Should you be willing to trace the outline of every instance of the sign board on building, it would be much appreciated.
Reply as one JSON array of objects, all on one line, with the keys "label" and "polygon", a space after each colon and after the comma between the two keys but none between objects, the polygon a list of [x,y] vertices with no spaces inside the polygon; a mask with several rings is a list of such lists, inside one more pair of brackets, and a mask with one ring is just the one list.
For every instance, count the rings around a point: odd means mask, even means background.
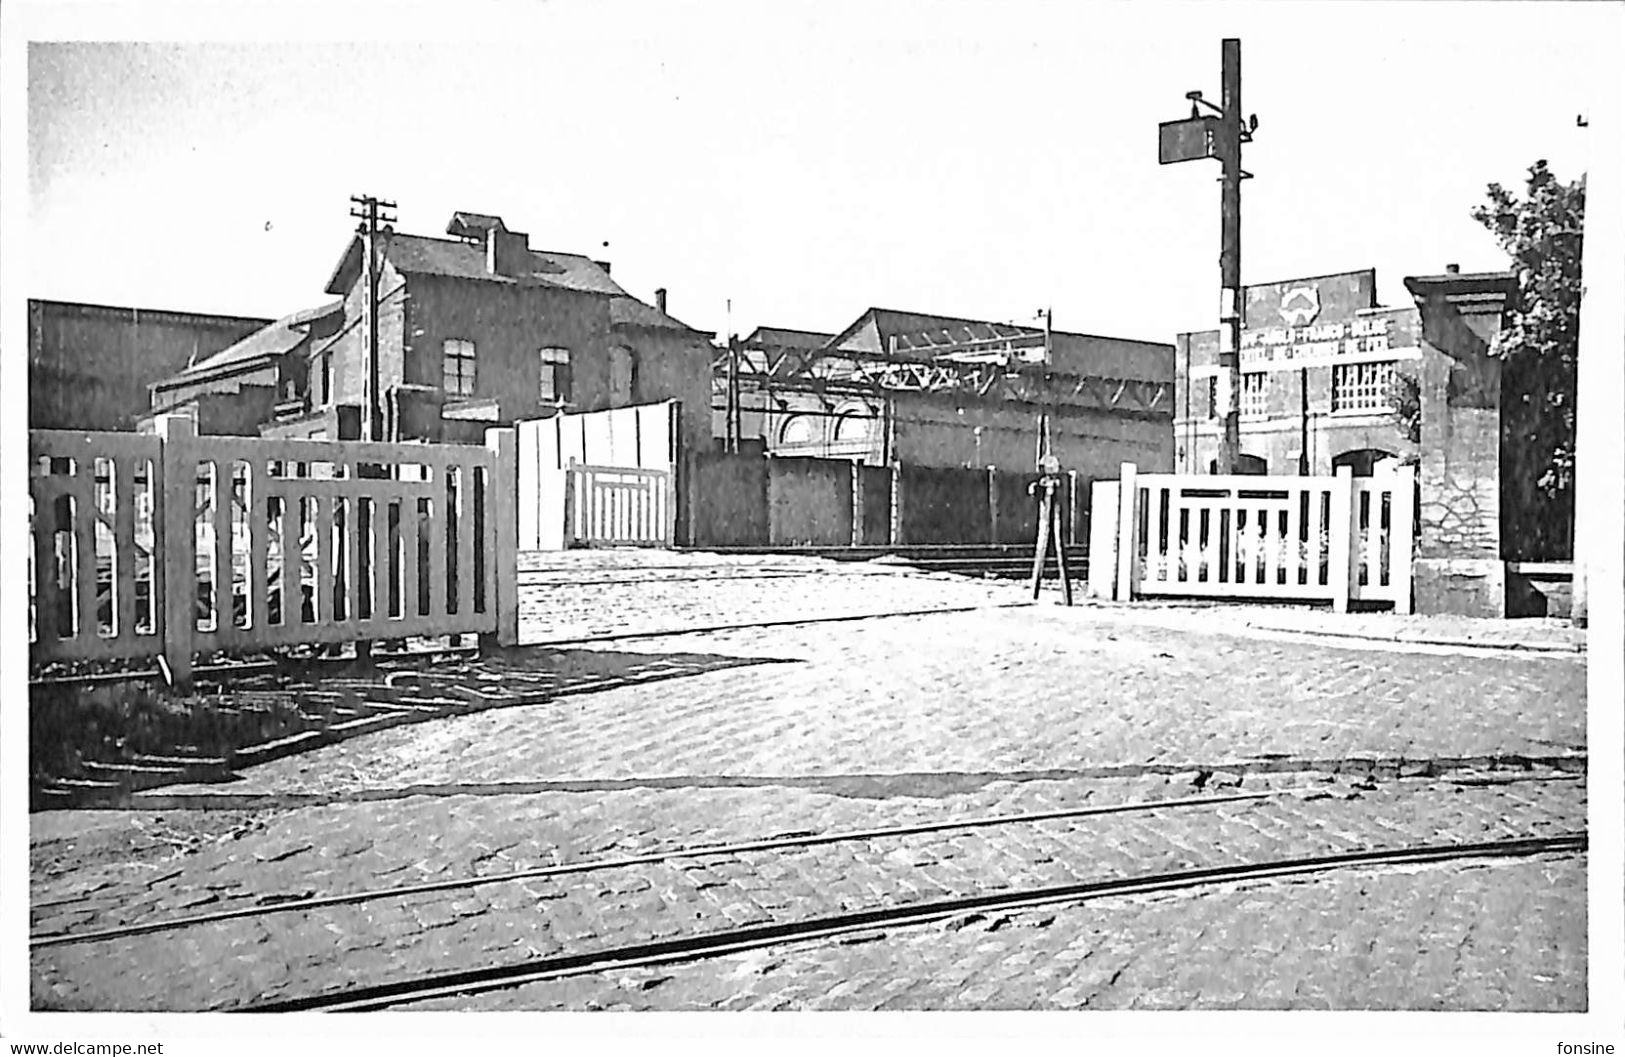
[{"label": "sign board on building", "polygon": [[1376,309],[1375,269],[1363,270],[1246,287],[1244,322],[1239,357],[1243,371],[1268,371],[1327,366],[1334,363],[1369,362],[1405,358],[1405,350],[1416,346],[1406,313],[1381,312]]},{"label": "sign board on building", "polygon": [[[1376,308],[1374,270],[1369,270],[1247,286],[1239,358],[1242,372],[1294,370],[1340,364],[1408,359],[1419,355],[1415,309]],[[1209,371],[1217,359],[1217,332],[1189,335],[1193,377]]]},{"label": "sign board on building", "polygon": [[1159,164],[1167,164],[1213,157],[1217,157],[1217,142],[1218,118],[1211,116],[1200,116],[1159,124]]},{"label": "sign board on building", "polygon": [[1239,357],[1242,370],[1250,372],[1309,368],[1341,363],[1385,361],[1403,358],[1415,353],[1414,338],[1406,333],[1405,321],[1388,314],[1373,314],[1353,319],[1295,327],[1251,328],[1244,330]]}]

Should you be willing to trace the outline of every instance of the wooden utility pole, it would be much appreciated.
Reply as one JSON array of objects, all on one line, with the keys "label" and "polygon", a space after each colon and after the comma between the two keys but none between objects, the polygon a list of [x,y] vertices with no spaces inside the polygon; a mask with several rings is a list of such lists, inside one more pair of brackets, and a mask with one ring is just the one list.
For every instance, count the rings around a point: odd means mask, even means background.
[{"label": "wooden utility pole", "polygon": [[363,237],[366,258],[364,279],[367,293],[365,309],[366,363],[364,394],[365,407],[361,425],[363,440],[383,440],[384,436],[379,361],[378,307],[379,266],[377,242],[380,223],[395,223],[395,217],[382,215],[383,211],[396,209],[396,203],[379,200],[374,195],[351,196],[351,216],[362,220],[357,230]]}]

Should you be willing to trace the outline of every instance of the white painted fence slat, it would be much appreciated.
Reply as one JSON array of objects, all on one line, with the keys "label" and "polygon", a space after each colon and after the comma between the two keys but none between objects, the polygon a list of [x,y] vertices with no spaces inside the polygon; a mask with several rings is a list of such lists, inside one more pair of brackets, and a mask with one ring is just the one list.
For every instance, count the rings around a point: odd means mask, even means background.
[{"label": "white painted fence slat", "polygon": [[[1341,611],[1354,599],[1383,599],[1408,612],[1414,479],[1408,471],[1356,481],[1346,467],[1330,478],[1149,474],[1139,475],[1126,463],[1119,487],[1140,499],[1137,511],[1117,510],[1118,598],[1158,595],[1249,598],[1293,598],[1328,602]],[[1126,573],[1123,567],[1124,554],[1134,556]]]}]

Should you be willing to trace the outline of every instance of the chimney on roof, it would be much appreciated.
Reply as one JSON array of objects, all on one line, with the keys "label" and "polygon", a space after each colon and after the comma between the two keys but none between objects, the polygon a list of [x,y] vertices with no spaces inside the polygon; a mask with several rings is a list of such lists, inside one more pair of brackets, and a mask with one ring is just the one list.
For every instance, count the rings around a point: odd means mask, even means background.
[{"label": "chimney on roof", "polygon": [[655,307],[664,315],[667,311],[667,292],[666,288],[658,288],[655,292]]},{"label": "chimney on roof", "polygon": [[1456,263],[1450,263],[1445,265],[1445,273],[1451,275],[1456,275],[1460,274],[1460,266]]},{"label": "chimney on roof", "polygon": [[526,277],[532,270],[527,234],[522,232],[512,232],[497,224],[486,231],[486,251],[487,271],[491,274],[514,278]]}]

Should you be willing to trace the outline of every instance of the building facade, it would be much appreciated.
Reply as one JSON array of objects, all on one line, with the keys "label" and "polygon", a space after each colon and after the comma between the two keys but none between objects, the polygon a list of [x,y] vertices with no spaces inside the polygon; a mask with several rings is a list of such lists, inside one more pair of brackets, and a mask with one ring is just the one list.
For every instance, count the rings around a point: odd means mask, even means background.
[{"label": "building facade", "polygon": [[459,211],[448,225],[446,239],[381,230],[377,243],[377,411],[369,432],[366,412],[369,354],[366,239],[358,235],[349,242],[325,287],[337,300],[266,325],[232,347],[169,377],[153,388],[152,411],[179,410],[197,416],[201,433],[250,433],[312,439],[357,439],[371,433],[381,439],[482,443],[486,428],[567,411],[587,411],[674,398],[681,402],[683,441],[697,451],[709,445],[710,337],[665,314],[663,290],[651,306],[635,299],[610,278],[609,265],[575,254],[530,249],[527,234],[508,230],[501,217]]},{"label": "building facade", "polygon": [[[1239,472],[1266,474],[1329,474],[1348,464],[1356,475],[1368,475],[1385,462],[1415,459],[1418,447],[1399,430],[1387,393],[1397,371],[1416,372],[1421,360],[1420,317],[1416,307],[1388,308],[1377,306],[1374,269],[1248,286],[1240,352],[1240,427]],[[1175,467],[1181,473],[1214,473],[1223,427],[1222,377],[1218,367],[1218,331],[1178,334],[1175,344]]]},{"label": "building facade", "polygon": [[[1173,468],[1173,345],[872,307],[838,334],[761,327],[741,344],[738,369],[739,434],[775,454],[846,458],[878,466],[898,462],[927,467],[976,467],[1028,472],[1034,468],[1046,419],[1053,451],[1064,467],[1088,479],[1114,476],[1121,462],[1132,461],[1149,471]],[[718,360],[719,422],[726,420],[727,363]]]},{"label": "building facade", "polygon": [[157,415],[179,413],[192,417],[200,434],[258,436],[264,423],[274,420],[279,409],[302,411],[310,349],[332,337],[342,323],[341,303],[336,302],[295,313],[264,327],[214,355],[201,360],[151,386],[151,410],[138,421],[139,428],[150,429]]},{"label": "building facade", "polygon": [[150,386],[208,358],[272,323],[270,319],[29,299],[29,423],[32,429],[135,430],[139,419],[150,410]]}]

